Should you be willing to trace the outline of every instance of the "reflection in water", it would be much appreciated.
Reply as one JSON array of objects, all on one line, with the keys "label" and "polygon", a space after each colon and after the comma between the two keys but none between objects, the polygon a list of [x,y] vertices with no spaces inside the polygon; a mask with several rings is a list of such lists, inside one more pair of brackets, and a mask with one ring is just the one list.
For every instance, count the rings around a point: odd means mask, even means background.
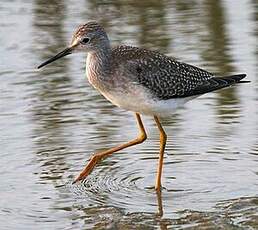
[{"label": "reflection in water", "polygon": [[[134,45],[138,45],[142,47],[155,49],[165,53],[167,52],[171,37],[169,35],[169,31],[167,26],[166,15],[167,17],[166,7],[168,2],[164,0],[158,2],[156,1],[139,1],[135,0],[129,1],[111,1],[107,2],[99,1],[93,1],[89,1],[91,9],[89,12],[90,18],[94,19],[98,18],[98,20],[112,36],[116,37],[119,43],[123,43],[127,37],[133,41]],[[120,23],[122,27],[125,24],[128,29],[124,30],[117,28]],[[110,23],[113,19],[116,24],[111,27]],[[121,21],[117,20],[117,17],[121,18]]]},{"label": "reflection in water", "polygon": [[[233,72],[232,59],[229,53],[230,49],[229,44],[231,44],[228,37],[228,33],[226,29],[228,23],[226,22],[224,9],[221,1],[207,1],[205,3],[206,14],[207,20],[206,19],[207,27],[207,32],[208,30],[207,36],[203,37],[204,41],[208,43],[207,49],[205,49],[203,54],[204,58],[210,62],[210,66],[214,66],[216,71],[218,75],[228,75]],[[222,91],[217,91],[220,92]]]},{"label": "reflection in water", "polygon": [[[63,172],[69,168],[66,163],[66,139],[62,129],[65,117],[62,108],[68,99],[66,96],[68,92],[65,92],[65,89],[70,87],[68,73],[68,66],[67,59],[63,59],[61,63],[62,68],[58,69],[59,74],[53,74],[53,70],[47,69],[41,72],[39,78],[44,78],[45,80],[43,84],[38,87],[34,95],[36,97],[33,112],[33,119],[37,126],[34,136],[39,137],[36,142],[37,148],[37,155],[41,164],[41,168],[40,177],[42,181],[49,180],[57,181],[61,179]],[[36,51],[39,56],[40,54],[40,60],[44,60],[49,56],[66,46],[67,42],[64,37],[64,20],[67,13],[65,3],[58,1],[50,1],[36,0],[34,3],[33,25],[36,32],[34,38],[35,47],[44,44],[44,48]],[[50,154],[52,157],[48,158]]]},{"label": "reflection in water", "polygon": [[[225,76],[229,75],[233,73],[234,69],[232,65],[232,58],[230,54],[230,47],[229,44],[233,43],[229,41],[228,34],[226,28],[228,25],[225,18],[225,10],[222,5],[222,1],[211,1],[207,0],[205,3],[206,15],[207,19],[206,21],[208,34],[203,38],[208,44],[204,47],[208,49],[203,50],[203,55],[206,60],[209,61],[211,66],[214,66],[216,72],[218,76]],[[218,103],[217,110],[219,115],[218,118],[222,119],[222,122],[232,122],[232,119],[240,117],[236,115],[239,113],[238,105],[239,103],[238,97],[236,95],[236,88],[234,87],[229,88],[229,89],[216,92]]]},{"label": "reflection in water", "polygon": [[163,215],[163,206],[162,201],[163,203],[162,198],[162,192],[158,191],[156,193],[157,197],[158,211],[158,216],[162,217]]},{"label": "reflection in water", "polygon": [[[253,8],[254,8],[252,16],[252,19],[254,23],[254,31],[251,33],[253,34],[255,38],[255,42],[257,43],[258,33],[258,14],[257,7],[258,9],[258,4],[257,0],[253,0],[252,3]],[[258,45],[256,45],[256,47],[254,51],[256,60],[257,63],[258,57]],[[256,64],[256,78],[257,76],[258,70],[258,66]],[[256,80],[256,82],[256,87],[258,84]],[[258,90],[258,87],[255,88]]]},{"label": "reflection in water", "polygon": [[[0,221],[2,229],[16,229],[21,226],[35,229],[40,221],[40,229],[129,229],[133,227],[137,229],[205,228],[210,230],[215,226],[222,229],[245,228],[257,228],[257,175],[258,134],[257,119],[257,54],[257,26],[256,5],[245,0],[230,4],[230,10],[235,11],[243,7],[243,12],[238,12],[235,22],[229,12],[229,1],[195,1],[137,1],[133,0],[105,1],[82,0],[78,1],[52,1],[34,0],[32,4],[27,3],[25,15],[23,5],[16,9],[21,3],[17,1],[10,3],[6,2],[0,9],[5,15],[0,24],[2,44],[12,43],[6,34],[15,35],[14,31],[19,30],[20,36],[15,36],[17,45],[10,45],[6,48],[0,47],[4,62],[4,72],[0,72],[4,79],[0,86],[0,108],[1,136],[0,143],[3,147],[0,164],[0,172],[3,176],[0,188]],[[26,62],[31,69],[66,46],[76,25],[94,18],[102,23],[115,44],[124,43],[154,49],[178,57],[182,60],[208,69],[222,75],[226,75],[238,70],[240,65],[246,71],[252,84],[229,89],[205,96],[187,105],[172,118],[164,121],[165,128],[169,136],[165,159],[162,194],[156,194],[153,188],[159,149],[158,132],[152,120],[143,116],[149,138],[144,144],[120,152],[104,160],[83,183],[72,187],[71,182],[93,152],[106,149],[135,137],[137,130],[133,115],[113,106],[88,85],[84,76],[84,60],[76,55],[66,58],[40,71],[20,71],[14,63],[21,65],[21,57],[34,57],[34,60]],[[243,24],[247,35],[240,39],[232,36],[232,28],[240,31]],[[19,47],[19,57],[12,47]]]}]

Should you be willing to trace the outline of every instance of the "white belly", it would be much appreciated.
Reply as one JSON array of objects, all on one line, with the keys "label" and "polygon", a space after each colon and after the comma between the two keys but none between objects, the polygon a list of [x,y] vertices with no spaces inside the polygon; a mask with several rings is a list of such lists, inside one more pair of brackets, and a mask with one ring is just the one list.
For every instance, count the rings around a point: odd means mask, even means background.
[{"label": "white belly", "polygon": [[143,92],[145,91],[137,90],[132,93],[128,94],[120,93],[115,94],[113,93],[101,92],[105,97],[115,105],[126,110],[135,112],[146,115],[165,117],[172,115],[176,110],[178,108],[185,104],[187,102],[196,97],[180,98],[170,99],[166,100],[154,99],[147,95],[147,94]]}]

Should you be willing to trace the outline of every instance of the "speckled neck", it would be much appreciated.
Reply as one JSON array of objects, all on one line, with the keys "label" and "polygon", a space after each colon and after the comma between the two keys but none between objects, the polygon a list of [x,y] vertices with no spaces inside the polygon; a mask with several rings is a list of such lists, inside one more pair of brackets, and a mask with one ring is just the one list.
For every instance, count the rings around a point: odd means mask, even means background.
[{"label": "speckled neck", "polygon": [[111,48],[108,40],[107,40],[97,49],[88,53],[86,61],[86,73],[90,83],[96,88],[101,89],[108,79],[110,71]]}]

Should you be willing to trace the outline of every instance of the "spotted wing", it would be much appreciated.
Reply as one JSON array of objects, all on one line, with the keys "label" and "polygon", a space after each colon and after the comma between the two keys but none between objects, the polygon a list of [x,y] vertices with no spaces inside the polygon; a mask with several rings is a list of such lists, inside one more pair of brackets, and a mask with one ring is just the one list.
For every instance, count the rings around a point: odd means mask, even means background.
[{"label": "spotted wing", "polygon": [[124,46],[118,48],[119,53],[123,53],[119,59],[121,64],[122,63],[126,62],[128,69],[134,77],[134,81],[149,89],[151,91],[152,95],[160,99],[168,100],[167,99],[188,97],[202,94],[222,88],[226,87],[241,80],[246,75],[238,75],[222,78],[218,78],[206,71],[194,66],[185,63],[179,62],[171,58],[161,54],[160,53],[133,47]]},{"label": "spotted wing", "polygon": [[152,91],[155,95],[157,97],[161,99],[169,99],[174,98],[187,97],[196,95],[201,94],[207,91],[209,87],[210,81],[214,76],[210,73],[193,66],[183,63],[177,61],[172,59],[166,59],[164,63],[160,64],[156,63],[147,65],[139,65],[142,67],[138,67],[138,79],[139,83],[143,85]]}]

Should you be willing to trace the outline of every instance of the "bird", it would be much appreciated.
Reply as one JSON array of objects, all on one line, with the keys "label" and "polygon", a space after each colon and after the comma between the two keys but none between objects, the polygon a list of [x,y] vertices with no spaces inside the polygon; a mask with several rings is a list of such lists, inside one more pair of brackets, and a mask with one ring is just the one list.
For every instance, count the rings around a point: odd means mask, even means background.
[{"label": "bird", "polygon": [[207,93],[231,86],[237,83],[245,83],[250,81],[241,80],[246,77],[246,74],[238,74],[227,76],[217,76],[207,71],[200,68],[177,60],[177,59],[164,55],[159,52],[137,47],[124,45],[112,46],[108,36],[103,27],[97,21],[91,21],[81,25],[74,32],[70,45],[62,51],[39,65],[39,69],[65,56],[78,52],[82,52],[87,53],[86,64],[86,75],[90,84],[104,96],[108,100],[115,105],[125,110],[135,113],[139,134],[135,139],[107,150],[93,154],[85,167],[73,182],[74,183],[84,180],[91,172],[96,165],[104,158],[118,151],[134,145],[142,143],[148,138],[141,117],[143,115],[152,116],[158,128],[160,136],[160,142],[159,157],[155,182],[155,191],[161,191],[162,187],[161,181],[162,177],[164,153],[167,139],[167,135],[161,123],[161,118],[164,117],[172,116],[176,109],[193,99]]}]

